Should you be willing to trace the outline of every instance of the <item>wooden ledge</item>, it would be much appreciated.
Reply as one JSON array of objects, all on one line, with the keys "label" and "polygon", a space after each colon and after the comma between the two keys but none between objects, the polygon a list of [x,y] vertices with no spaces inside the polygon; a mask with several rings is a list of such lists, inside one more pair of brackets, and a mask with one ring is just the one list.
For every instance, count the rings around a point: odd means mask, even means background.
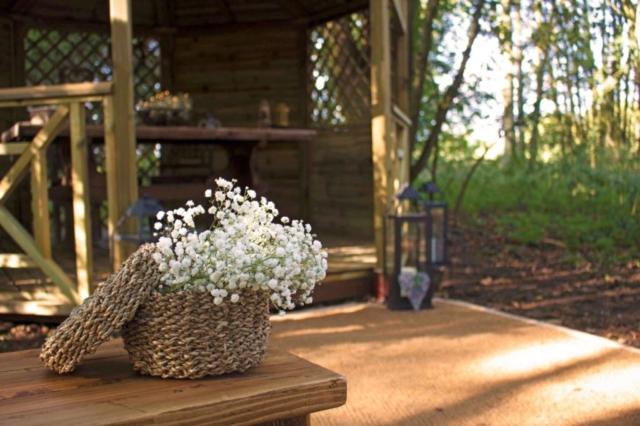
[{"label": "wooden ledge", "polygon": [[[57,85],[44,85],[28,87],[10,88],[0,89],[0,103],[5,102],[19,101],[20,102],[35,100],[40,100],[58,98],[70,98],[89,96],[104,96],[113,93],[113,82],[97,82],[99,83],[88,82],[84,83],[72,83]],[[61,104],[65,100],[60,100]]]},{"label": "wooden ledge", "polygon": [[66,375],[59,375],[46,369],[39,361],[39,350],[34,350],[0,354],[0,408],[3,423],[24,425],[147,424],[190,424],[227,425],[255,424],[305,416],[310,413],[340,406],[346,402],[346,379],[340,375],[276,348],[270,348],[266,357],[259,366],[242,374],[232,374],[195,380],[162,379],[139,375],[133,370],[120,338],[103,345],[74,372]]}]

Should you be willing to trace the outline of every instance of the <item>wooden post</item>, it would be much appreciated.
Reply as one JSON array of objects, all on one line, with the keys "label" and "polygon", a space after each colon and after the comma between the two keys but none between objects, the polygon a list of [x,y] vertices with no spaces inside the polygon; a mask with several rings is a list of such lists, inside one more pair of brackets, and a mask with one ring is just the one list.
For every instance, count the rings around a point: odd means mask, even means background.
[{"label": "wooden post", "polygon": [[370,0],[371,44],[371,85],[372,145],[374,201],[374,231],[377,260],[376,265],[376,273],[381,274],[384,247],[383,242],[383,228],[385,209],[390,196],[389,191],[390,166],[389,153],[392,143],[394,122],[392,121],[391,96],[390,65],[391,58],[390,51],[390,36],[389,5],[387,0]]},{"label": "wooden post", "polygon": [[[107,185],[109,194],[118,194],[118,196],[108,200],[110,218],[122,216],[129,205],[133,204],[138,198],[135,131],[134,127],[133,93],[131,5],[129,0],[110,0],[110,11],[113,75],[114,91],[110,118],[112,122],[111,149],[107,148],[107,159],[112,167],[107,166]],[[135,248],[120,242],[113,242],[113,265],[116,270]],[[109,152],[117,154],[109,160]],[[136,224],[126,224],[131,227]]]},{"label": "wooden post", "polygon": [[396,48],[398,53],[397,58],[398,64],[397,68],[398,88],[398,105],[393,107],[394,109],[399,108],[402,116],[400,120],[401,125],[397,126],[397,148],[402,150],[403,156],[397,155],[399,164],[399,168],[397,177],[398,188],[394,188],[394,192],[403,184],[410,179],[411,154],[409,151],[409,134],[411,127],[411,121],[409,118],[409,86],[410,88],[409,63],[410,48],[409,44],[410,20],[408,13],[408,4],[407,0],[394,0],[397,12],[400,18],[403,22],[406,30],[399,38]]},{"label": "wooden post", "polygon": [[33,222],[33,232],[36,245],[44,258],[51,259],[51,239],[49,209],[48,180],[46,153],[46,147],[35,150],[31,164],[31,187]]},{"label": "wooden post", "polygon": [[399,37],[397,49],[398,54],[397,58],[398,64],[397,75],[398,81],[398,107],[409,117],[409,90],[410,84],[409,77],[409,62],[410,48],[409,44],[410,18],[408,15],[408,7],[407,0],[394,0],[397,5],[397,13],[399,13],[408,30]]},{"label": "wooden post", "polygon": [[76,254],[76,265],[78,292],[82,300],[87,297],[93,292],[92,278],[93,274],[91,223],[89,196],[88,165],[88,150],[85,125],[86,127],[85,108],[83,103],[75,102],[70,105],[70,134],[71,144],[73,207],[75,248]]}]

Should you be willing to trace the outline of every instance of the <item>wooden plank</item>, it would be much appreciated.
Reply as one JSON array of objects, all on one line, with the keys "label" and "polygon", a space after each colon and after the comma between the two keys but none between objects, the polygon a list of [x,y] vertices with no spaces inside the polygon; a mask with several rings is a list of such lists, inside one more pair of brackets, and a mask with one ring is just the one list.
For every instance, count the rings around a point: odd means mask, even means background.
[{"label": "wooden plank", "polygon": [[[411,121],[408,116],[409,106],[410,74],[410,56],[409,33],[405,31],[405,33],[398,38],[396,47],[397,51],[397,61],[398,97],[398,105],[393,105],[394,114],[403,121],[410,130],[411,126]],[[407,0],[393,0],[399,17],[400,15],[406,23],[409,21]]]},{"label": "wooden plank", "polygon": [[393,124],[391,120],[391,97],[390,64],[391,60],[390,47],[390,32],[389,9],[386,1],[370,0],[371,62],[372,140],[373,177],[374,187],[374,230],[377,255],[377,271],[382,271],[383,247],[383,224],[386,205],[391,195],[390,190],[389,176],[390,164],[389,154],[392,143]]},{"label": "wooden plank", "polygon": [[20,155],[29,147],[30,143],[28,142],[13,142],[15,143],[0,144],[0,156]]},{"label": "wooden plank", "polygon": [[[112,121],[114,137],[112,141],[117,154],[117,158],[112,158],[111,170],[107,172],[107,185],[113,187],[118,195],[117,200],[109,200],[109,208],[115,210],[114,215],[122,216],[128,207],[138,199],[136,154],[136,137],[134,129],[134,99],[132,52],[132,37],[131,4],[130,0],[109,0],[110,11],[113,75],[114,90],[113,95]],[[121,246],[113,253],[115,265],[119,265],[136,249],[132,244],[116,243]],[[123,232],[133,232],[134,223],[127,223]]]},{"label": "wooden plank", "polygon": [[38,350],[0,354],[0,406],[3,421],[9,424],[32,425],[63,424],[67,426],[91,424],[97,425],[116,424],[155,424],[176,425],[180,424],[237,425],[257,424],[305,415],[309,413],[337,407],[346,403],[347,381],[343,376],[273,347],[269,348],[267,355],[260,365],[241,374],[233,374],[198,380],[165,380],[136,374],[119,338],[101,345],[96,354],[89,355],[76,373],[61,375],[43,371]]},{"label": "wooden plank", "polygon": [[48,183],[48,177],[46,151],[46,147],[34,152],[31,162],[31,197],[33,220],[33,230],[35,242],[39,250],[45,258],[51,259],[51,238],[49,208]]},{"label": "wooden plank", "polygon": [[93,96],[75,96],[55,98],[45,99],[31,99],[16,101],[0,101],[0,107],[18,107],[38,105],[58,105],[62,103],[73,102],[100,102],[104,96],[101,95],[97,95]]},{"label": "wooden plank", "polygon": [[[246,141],[301,142],[314,140],[318,134],[317,130],[309,129],[289,128],[283,129],[271,128],[222,127],[214,129],[202,128],[187,126],[153,126],[141,125],[135,127],[136,140],[140,142],[144,141],[157,142],[186,143],[186,141],[192,142],[223,141],[233,142]],[[41,130],[43,126],[26,122],[19,122],[3,134],[3,140],[7,141],[31,136]],[[92,125],[86,125],[87,138],[99,139],[106,136],[106,126]],[[68,127],[63,127],[59,132],[59,136],[70,136],[70,131]]]},{"label": "wooden plank", "polygon": [[68,107],[61,105],[50,119],[41,129],[37,134],[30,145],[28,150],[24,151],[8,172],[0,182],[0,206],[4,203],[9,195],[17,188],[17,184],[24,176],[31,161],[38,150],[44,149],[51,143],[65,123],[69,111]]},{"label": "wooden plank", "polygon": [[0,304],[0,315],[17,315],[45,317],[49,319],[54,316],[63,318],[68,316],[76,305],[68,303],[63,300],[58,302],[51,302],[34,300],[32,301],[3,301]]},{"label": "wooden plank", "polygon": [[13,88],[6,88],[0,89],[0,102],[7,101],[20,101],[53,99],[60,103],[64,103],[67,97],[99,96],[100,97],[112,93],[113,89],[113,83],[109,82],[101,82],[97,83],[89,82],[83,83],[70,83],[58,85],[48,85]]},{"label": "wooden plank", "polygon": [[0,268],[34,268],[38,266],[26,255],[22,254],[4,254],[0,254]]},{"label": "wooden plank", "polygon": [[409,117],[401,108],[394,104],[392,109],[394,115],[394,119],[398,122],[409,128],[410,128],[412,124],[412,120]]},{"label": "wooden plank", "polygon": [[402,0],[391,0],[392,4],[394,8],[394,18],[403,35],[409,34],[408,33],[407,20],[405,16],[405,10],[401,4]]},{"label": "wooden plank", "polygon": [[75,305],[79,305],[81,301],[75,289],[75,285],[58,265],[50,259],[46,259],[39,251],[30,235],[11,214],[4,206],[0,205],[0,224],[20,247],[36,264],[59,288],[71,303]]},{"label": "wooden plank", "polygon": [[112,262],[111,266],[113,271],[117,270],[122,263],[122,259],[126,259],[123,243],[119,241],[115,241],[113,237],[115,233],[117,224],[121,215],[126,210],[126,205],[120,198],[117,181],[110,180],[108,176],[117,176],[118,170],[117,160],[118,156],[116,140],[113,109],[114,105],[113,96],[105,96],[103,103],[103,115],[104,129],[105,151],[105,160],[107,180],[107,193],[106,195],[108,207],[107,224],[109,240],[109,250]]},{"label": "wooden plank", "polygon": [[89,296],[93,291],[93,284],[92,280],[93,272],[92,240],[91,235],[91,219],[89,197],[88,152],[88,144],[85,131],[86,120],[84,104],[74,103],[70,105],[71,145],[73,206],[73,216],[76,259],[77,285],[79,295],[83,299]]}]

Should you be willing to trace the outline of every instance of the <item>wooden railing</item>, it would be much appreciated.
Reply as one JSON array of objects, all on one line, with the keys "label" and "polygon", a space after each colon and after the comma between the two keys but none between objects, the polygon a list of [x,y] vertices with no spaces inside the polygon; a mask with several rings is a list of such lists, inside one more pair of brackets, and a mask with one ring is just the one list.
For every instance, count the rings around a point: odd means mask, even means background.
[{"label": "wooden railing", "polygon": [[[109,82],[84,83],[4,89],[0,89],[0,107],[39,105],[58,105],[57,110],[30,143],[17,142],[0,145],[0,155],[20,155],[0,182],[0,224],[26,254],[0,254],[0,267],[11,268],[39,267],[60,290],[72,305],[77,305],[93,291],[92,275],[93,270],[88,178],[88,150],[85,128],[85,102],[104,102],[105,140],[107,155],[115,149],[115,137],[113,133],[113,84]],[[76,285],[52,258],[50,233],[46,149],[66,125],[69,120],[71,144],[73,207],[77,281]],[[8,197],[29,171],[31,175],[32,206],[33,214],[33,237],[4,206]],[[115,166],[116,155],[111,155],[111,160],[107,161],[107,171]],[[117,217],[110,211],[109,223],[116,223]]]}]

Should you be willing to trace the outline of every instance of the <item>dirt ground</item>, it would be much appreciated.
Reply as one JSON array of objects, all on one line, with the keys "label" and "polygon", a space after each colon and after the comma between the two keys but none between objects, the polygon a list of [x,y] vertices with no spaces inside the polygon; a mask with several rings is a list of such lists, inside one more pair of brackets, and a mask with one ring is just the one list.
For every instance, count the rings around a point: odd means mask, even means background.
[{"label": "dirt ground", "polygon": [[550,240],[538,245],[517,245],[497,236],[488,229],[470,228],[454,228],[451,234],[451,265],[448,276],[440,288],[440,296],[444,298],[459,299],[530,318],[568,327],[601,336],[624,344],[640,347],[640,262],[604,267],[596,265],[587,260],[588,254],[572,254],[559,242]]},{"label": "dirt ground", "polygon": [[[517,245],[497,236],[487,228],[458,228],[450,230],[450,253],[451,265],[437,295],[444,298],[459,299],[511,313],[568,327],[605,337],[618,342],[640,348],[640,262],[603,268],[594,264],[582,256],[571,253],[556,241],[549,240],[539,245]],[[53,328],[54,324],[19,324],[0,321],[0,352],[37,348],[42,345],[46,336]]]}]

